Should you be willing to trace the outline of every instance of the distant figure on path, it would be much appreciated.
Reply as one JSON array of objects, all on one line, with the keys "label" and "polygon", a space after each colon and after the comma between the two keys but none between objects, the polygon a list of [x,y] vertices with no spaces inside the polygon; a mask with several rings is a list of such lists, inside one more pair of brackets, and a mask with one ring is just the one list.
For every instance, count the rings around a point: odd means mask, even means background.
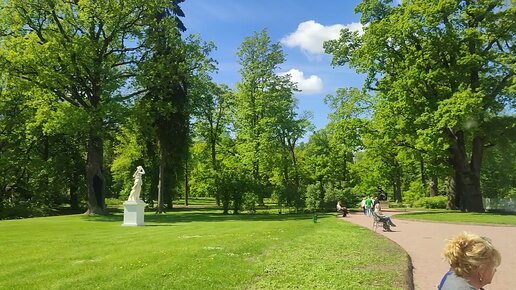
[{"label": "distant figure on path", "polygon": [[373,214],[373,218],[376,216],[382,223],[383,221],[383,230],[386,232],[390,232],[392,231],[390,227],[396,227],[396,226],[392,221],[390,216],[385,215],[382,213],[380,203],[377,203],[375,206]]},{"label": "distant figure on path", "polygon": [[347,216],[348,212],[347,208],[342,206],[340,201],[338,201],[336,207],[337,207],[337,211],[342,212],[342,216],[345,217]]},{"label": "distant figure on path", "polygon": [[373,201],[371,197],[367,197],[365,201],[365,209],[367,216],[371,216],[372,215],[373,205]]},{"label": "distant figure on path", "polygon": [[140,195],[142,184],[142,175],[146,173],[145,172],[142,166],[137,166],[137,168],[134,174],[133,175],[134,179],[134,183],[127,201],[140,201]]},{"label": "distant figure on path", "polygon": [[366,215],[366,209],[365,207],[366,197],[363,197],[362,201],[361,202],[361,207],[363,211],[364,215]]},{"label": "distant figure on path", "polygon": [[444,259],[449,263],[451,268],[442,279],[438,287],[439,290],[477,290],[488,284],[490,284],[497,269],[501,262],[501,256],[499,252],[491,243],[490,239],[473,234],[465,232],[447,241],[444,251]]}]

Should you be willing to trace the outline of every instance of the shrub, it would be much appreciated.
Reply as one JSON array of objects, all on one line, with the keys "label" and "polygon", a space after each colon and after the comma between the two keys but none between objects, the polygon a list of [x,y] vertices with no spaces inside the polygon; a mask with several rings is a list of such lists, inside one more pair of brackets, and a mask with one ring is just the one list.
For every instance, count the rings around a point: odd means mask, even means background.
[{"label": "shrub", "polygon": [[28,201],[22,201],[17,203],[12,203],[6,204],[1,207],[0,214],[0,219],[10,219],[25,218],[46,216],[50,215],[52,211],[48,206]]},{"label": "shrub", "polygon": [[324,208],[327,210],[333,211],[336,209],[336,205],[337,201],[341,201],[342,205],[346,207],[354,207],[355,205],[360,203],[360,197],[353,193],[351,188],[340,188],[336,186],[327,185],[323,188],[325,189],[324,204]]},{"label": "shrub", "polygon": [[448,199],[447,196],[436,196],[432,197],[424,197],[414,202],[413,206],[416,207],[421,207],[431,209],[446,209]]},{"label": "shrub", "polygon": [[404,192],[403,195],[403,202],[405,203],[412,204],[412,206],[416,206],[415,203],[419,200],[425,197],[425,189],[421,182],[417,181],[414,181],[410,183],[409,189]]},{"label": "shrub", "polygon": [[307,186],[306,195],[306,206],[307,210],[312,211],[316,211],[321,209],[321,205],[323,202],[324,193],[319,182],[315,183],[317,184],[311,184]]}]

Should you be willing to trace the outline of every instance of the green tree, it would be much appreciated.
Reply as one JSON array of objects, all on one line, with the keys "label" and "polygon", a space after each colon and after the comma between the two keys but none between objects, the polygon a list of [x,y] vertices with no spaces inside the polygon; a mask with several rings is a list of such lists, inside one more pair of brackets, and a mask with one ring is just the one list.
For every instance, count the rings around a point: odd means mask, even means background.
[{"label": "green tree", "polygon": [[157,213],[163,213],[165,206],[172,207],[172,198],[177,191],[180,182],[185,177],[186,165],[188,154],[191,106],[195,102],[191,100],[193,95],[190,91],[198,80],[214,69],[213,60],[207,57],[214,46],[210,43],[201,43],[199,36],[190,36],[183,41],[177,22],[171,17],[165,17],[172,12],[163,12],[174,8],[166,6],[157,8],[156,12],[147,29],[144,37],[145,55],[139,66],[138,80],[143,93],[143,107],[152,121],[159,150],[159,184]]},{"label": "green tree", "polygon": [[[242,158],[244,165],[251,171],[255,185],[257,199],[259,203],[263,203],[264,191],[269,184],[267,176],[271,172],[273,165],[267,159],[278,147],[274,137],[277,127],[275,116],[277,112],[274,102],[286,98],[291,98],[291,93],[294,88],[288,76],[280,76],[276,73],[278,66],[286,60],[278,42],[273,44],[265,29],[251,37],[247,37],[242,43],[238,52],[240,67],[241,80],[237,85],[237,111],[236,130],[238,143],[237,147]],[[288,114],[289,106],[281,108]]]},{"label": "green tree", "polygon": [[[207,78],[199,79],[199,81],[192,91],[195,96],[196,103],[192,106],[193,114],[195,118],[194,131],[200,142],[207,145],[206,148],[208,152],[209,160],[198,160],[198,162],[210,164],[205,166],[205,170],[198,172],[209,178],[203,180],[208,181],[216,182],[212,179],[218,175],[212,173],[219,170],[221,157],[218,153],[221,143],[223,137],[228,135],[233,119],[235,104],[235,97],[233,92],[225,85],[217,85]],[[218,205],[220,201],[220,197],[217,191],[214,194]]]},{"label": "green tree", "polygon": [[[367,74],[365,88],[374,90],[379,98],[379,105],[388,110],[387,119],[400,134],[399,140],[419,149],[423,149],[439,159],[449,156],[449,165],[452,170],[450,192],[450,207],[470,211],[483,211],[480,175],[484,146],[489,142],[490,134],[486,129],[509,104],[509,100],[514,98],[514,33],[516,26],[515,8],[507,6],[502,0],[432,1],[413,0],[394,7],[391,0],[365,0],[356,7],[356,12],[361,13],[361,23],[365,26],[363,35],[343,30],[340,39],[325,43],[326,51],[334,55],[333,63],[337,65],[348,64],[359,72]],[[407,134],[412,137],[402,140]]]},{"label": "green tree", "polygon": [[124,98],[124,90],[120,89],[131,78],[133,65],[139,47],[133,42],[127,40],[137,38],[143,27],[146,13],[150,4],[144,1],[132,1],[121,0],[96,2],[82,1],[4,1],[1,6],[0,18],[6,30],[2,37],[2,60],[11,77],[17,77],[52,95],[57,102],[66,102],[86,112],[88,117],[82,121],[88,125],[87,165],[86,171],[88,194],[88,213],[104,213],[105,207],[103,150],[106,127],[111,121],[112,111],[118,106],[111,106]]}]

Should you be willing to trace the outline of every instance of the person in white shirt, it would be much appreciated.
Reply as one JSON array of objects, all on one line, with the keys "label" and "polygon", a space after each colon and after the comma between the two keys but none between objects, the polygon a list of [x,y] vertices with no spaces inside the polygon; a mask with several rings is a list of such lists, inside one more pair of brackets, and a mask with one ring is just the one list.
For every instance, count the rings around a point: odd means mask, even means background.
[{"label": "person in white shirt", "polygon": [[347,208],[342,206],[340,201],[338,201],[337,204],[337,210],[338,212],[342,212],[342,216],[345,217],[347,216],[348,212]]},{"label": "person in white shirt", "polygon": [[392,227],[396,227],[396,225],[392,222],[391,217],[383,214],[381,210],[380,203],[377,203],[375,206],[374,211],[374,215],[376,215],[383,224],[383,227],[384,231],[393,231],[389,228],[392,226]]}]

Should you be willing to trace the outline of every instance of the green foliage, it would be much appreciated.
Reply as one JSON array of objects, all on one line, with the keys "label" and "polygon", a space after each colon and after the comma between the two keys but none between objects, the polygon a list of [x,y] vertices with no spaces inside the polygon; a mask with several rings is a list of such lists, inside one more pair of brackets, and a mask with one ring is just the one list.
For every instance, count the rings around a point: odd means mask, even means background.
[{"label": "green foliage", "polygon": [[412,181],[408,190],[404,191],[404,203],[411,204],[415,206],[414,204],[418,201],[422,200],[426,195],[426,189],[425,189],[420,181]]},{"label": "green foliage", "polygon": [[324,192],[321,184],[319,182],[317,183],[308,185],[306,191],[306,206],[307,210],[315,212],[318,211],[322,211],[322,207],[324,203]]},{"label": "green foliage", "polygon": [[[446,175],[457,177],[457,192],[449,193],[455,203],[467,210],[482,210],[482,205],[479,176],[481,171],[483,147],[501,133],[490,125],[506,110],[514,109],[514,54],[512,50],[514,37],[512,32],[516,26],[515,9],[502,1],[480,0],[461,2],[446,1],[442,2],[416,0],[397,5],[390,5],[390,1],[364,1],[356,7],[356,12],[361,14],[361,22],[365,27],[362,35],[344,28],[339,39],[325,42],[326,52],[333,54],[333,65],[347,65],[367,75],[364,90],[376,92],[370,116],[360,116],[359,119],[370,117],[371,124],[361,137],[367,155],[372,155],[372,160],[376,160],[375,174],[393,190],[394,199],[401,201],[403,188],[408,186],[417,176],[405,176],[407,170],[420,169],[420,178],[424,183],[430,178],[443,179]],[[360,107],[353,107],[356,102],[349,98],[342,105],[335,107],[360,112]],[[350,115],[348,110],[336,110],[337,114],[332,118],[345,121]],[[348,118],[347,125],[354,123]]]},{"label": "green foliage", "polygon": [[336,210],[336,205],[338,201],[341,201],[342,206],[349,207],[353,207],[361,201],[361,197],[353,193],[353,190],[349,188],[342,188],[338,186],[330,184],[326,184],[324,187],[324,209],[328,211],[332,211]]},{"label": "green foliage", "polygon": [[[516,192],[516,123],[515,116],[504,116],[494,121],[490,130],[493,131],[494,138],[491,145],[485,149],[485,157],[483,163],[483,169],[481,173],[482,189],[486,198],[493,198],[514,197]],[[500,132],[501,131],[506,131],[506,133]]]},{"label": "green foliage", "polygon": [[432,197],[424,197],[414,201],[412,206],[418,208],[439,209],[446,209],[448,200],[447,196],[434,196]]},{"label": "green foliage", "polygon": [[225,170],[218,172],[216,179],[216,189],[221,199],[224,214],[228,214],[230,209],[233,211],[233,214],[238,214],[243,208],[251,212],[255,212],[256,208],[255,208],[257,201],[256,186],[253,180],[249,178],[246,174],[227,168]]},{"label": "green foliage", "polygon": [[23,200],[10,203],[8,202],[0,205],[0,220],[5,219],[11,219],[26,218],[46,216],[51,215],[52,211],[45,203],[41,203],[33,201],[27,201]]},{"label": "green foliage", "polygon": [[122,127],[118,134],[116,136],[116,143],[114,146],[114,159],[111,166],[114,184],[113,187],[119,189],[116,192],[116,196],[127,196],[129,193],[134,179],[132,175],[137,166],[142,165],[141,162],[144,150],[141,139],[141,135],[136,132],[138,132],[137,127],[132,122],[127,125],[133,127]]},{"label": "green foliage", "polygon": [[[236,115],[235,125],[236,141],[236,150],[246,171],[250,173],[255,185],[255,193],[258,199],[258,203],[262,204],[265,197],[274,190],[280,204],[287,200],[287,194],[299,193],[298,197],[288,198],[288,205],[298,205],[300,198],[300,181],[299,168],[296,157],[296,141],[302,137],[309,125],[306,118],[298,116],[295,111],[296,103],[293,94],[295,88],[288,76],[281,76],[276,73],[279,66],[286,59],[279,43],[273,43],[265,30],[245,38],[237,53],[241,67],[240,71],[242,78],[237,87],[235,107]],[[293,184],[296,190],[289,190]]]}]

